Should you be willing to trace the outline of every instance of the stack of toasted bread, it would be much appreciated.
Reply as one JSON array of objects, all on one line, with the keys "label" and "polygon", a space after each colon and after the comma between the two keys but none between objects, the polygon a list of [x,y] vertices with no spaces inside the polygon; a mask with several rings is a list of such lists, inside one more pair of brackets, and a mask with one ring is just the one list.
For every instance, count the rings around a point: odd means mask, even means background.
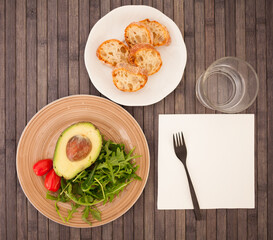
[{"label": "stack of toasted bread", "polygon": [[133,22],[126,27],[124,35],[126,44],[116,39],[111,39],[104,42],[99,46],[96,53],[99,60],[114,68],[112,74],[114,84],[119,90],[129,92],[134,92],[139,90],[144,87],[148,79],[148,76],[152,75],[159,71],[162,65],[162,60],[160,54],[155,47],[171,44],[171,40],[170,35],[166,27],[156,21],[150,21],[148,18],[139,22]]}]

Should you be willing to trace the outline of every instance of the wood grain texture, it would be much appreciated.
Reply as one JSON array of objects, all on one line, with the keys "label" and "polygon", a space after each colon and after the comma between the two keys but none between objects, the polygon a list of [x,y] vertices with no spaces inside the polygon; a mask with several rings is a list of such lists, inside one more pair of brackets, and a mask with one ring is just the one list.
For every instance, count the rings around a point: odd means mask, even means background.
[{"label": "wood grain texture", "polygon": [[[186,105],[185,107],[186,113],[194,114],[196,110],[196,98],[194,93],[195,87],[195,35],[194,6],[194,1],[185,1],[184,21],[185,27],[185,31],[184,35],[185,43],[187,47],[187,66],[185,70],[185,93]],[[186,213],[186,239],[196,239],[196,222],[194,214],[192,210],[188,210]]]},{"label": "wood grain texture", "polygon": [[258,217],[257,221],[258,229],[257,238],[263,240],[268,239],[267,228],[267,211],[270,206],[268,208],[267,201],[267,180],[268,176],[267,165],[267,151],[268,147],[267,142],[267,130],[268,120],[267,107],[268,105],[267,100],[266,77],[266,41],[265,6],[265,1],[256,1],[256,32],[257,60],[257,72],[260,83],[259,96],[258,94],[257,104],[258,138],[257,136],[258,146],[257,150],[258,154],[258,160],[257,178],[258,182],[257,203],[257,211]]},{"label": "wood grain texture", "polygon": [[[0,199],[1,208],[0,233],[1,239],[155,239],[273,239],[273,166],[272,161],[273,151],[270,147],[273,143],[272,131],[273,115],[272,100],[273,102],[273,60],[273,3],[269,0],[191,0],[187,1],[175,0],[57,0],[8,0],[0,2],[0,75],[0,161],[0,168],[4,169],[3,177],[0,181]],[[151,159],[150,175],[145,190],[134,206],[124,215],[106,226],[89,229],[74,229],[63,226],[49,220],[39,213],[27,200],[16,177],[15,159],[16,155],[16,145],[26,124],[38,110],[47,104],[61,97],[79,93],[84,94],[101,95],[90,82],[84,63],[84,49],[89,32],[96,22],[113,8],[129,4],[142,4],[155,7],[173,19],[182,32],[186,44],[188,57],[184,76],[176,90],[163,100],[151,106],[143,107],[124,107],[134,116],[146,135],[150,149]],[[158,115],[170,113],[200,113],[215,114],[213,110],[205,109],[195,98],[195,80],[214,60],[225,56],[235,56],[245,59],[256,69],[260,82],[260,88],[257,100],[245,113],[255,113],[256,131],[255,181],[256,209],[220,210],[202,210],[204,219],[197,223],[192,210],[165,211],[157,210],[158,126]]]},{"label": "wood grain texture", "polygon": [[[43,107],[47,104],[47,47],[47,1],[38,0],[37,3],[37,111]],[[48,219],[42,214],[38,213],[38,227],[39,239],[48,240]]]},{"label": "wood grain texture", "polygon": [[[272,104],[269,104],[268,107],[268,147],[267,151],[268,155],[268,164],[267,168],[268,172],[268,177],[267,181],[268,185],[267,187],[268,201],[267,205],[268,207],[268,214],[267,219],[268,223],[267,227],[268,235],[268,239],[273,239],[273,207],[272,209],[273,203],[273,162],[269,160],[273,158],[273,149],[269,146],[273,146],[273,138],[272,134],[273,130],[273,109]],[[272,16],[273,8],[273,1],[266,1],[266,59],[266,68],[267,90],[268,94],[267,95],[267,102],[272,103],[273,99],[273,94],[269,94],[273,92],[273,60],[272,62],[273,56],[273,43],[272,45],[273,39],[273,20]]]},{"label": "wood grain texture", "polygon": [[[236,1],[233,0],[229,1],[225,1],[225,32],[226,56],[235,56],[236,52],[236,33],[235,12],[235,2]],[[238,211],[235,209],[229,209],[231,210],[227,210],[227,239],[230,240],[238,239],[238,230],[237,226],[238,222]]]},{"label": "wood grain texture", "polygon": [[[166,211],[162,210],[158,210],[156,209],[154,215],[155,213],[154,228],[155,234],[155,238],[160,239],[164,239],[165,237],[165,224],[166,220],[165,219],[166,215]],[[154,169],[155,169],[154,177],[155,185],[155,191],[157,191],[158,181],[158,172],[155,170],[158,169],[158,160],[157,162],[158,156],[158,149],[156,145],[155,144],[154,155],[156,160],[155,161]],[[159,113],[160,114],[164,114],[164,108],[165,102],[164,100],[157,103],[154,106],[154,116],[158,116]],[[153,6],[163,12],[164,8],[163,1],[157,0],[158,1],[153,1]],[[154,120],[154,131],[155,135],[154,138],[154,142],[158,142],[158,133],[157,129],[158,123],[158,117]],[[157,204],[157,192],[155,192],[156,195],[155,204]]]},{"label": "wood grain texture", "polygon": [[48,5],[47,18],[47,25],[51,27],[47,27],[47,33],[48,47],[47,51],[48,65],[47,64],[48,70],[48,84],[47,82],[48,90],[48,94],[47,98],[49,103],[57,99],[58,95],[58,43],[57,38],[58,34],[57,32],[58,22],[57,24],[58,17],[58,13],[57,2],[53,0],[49,0],[47,4]]},{"label": "wood grain texture", "polygon": [[[246,55],[245,54],[246,49],[245,46],[245,1],[243,0],[239,0],[241,1],[236,1],[236,16],[235,14],[236,22],[236,57],[238,57],[245,60]],[[239,209],[238,212],[238,239],[247,239],[247,210],[245,209]]]},{"label": "wood grain texture", "polygon": [[[0,113],[0,133],[2,137],[0,140],[0,168],[4,170],[2,175],[3,179],[0,182],[0,192],[5,193],[6,191],[6,159],[5,157],[6,153],[5,148],[6,150],[6,129],[5,125],[6,119],[6,113],[5,108],[6,102],[5,73],[5,67],[6,55],[5,51],[6,47],[5,42],[5,36],[6,32],[5,27],[6,18],[5,11],[5,2],[1,0],[0,5],[0,50],[2,53],[0,56]],[[0,237],[1,235],[5,240],[7,236],[6,219],[6,208],[4,207],[0,209],[0,213],[2,217],[0,219]],[[6,206],[6,194],[1,194],[0,197],[0,202],[1,206]],[[21,193],[20,197],[24,197]],[[25,200],[23,200],[18,202],[20,203]],[[19,215],[19,221],[21,219]]]},{"label": "wood grain texture", "polygon": [[[47,51],[48,63],[47,68],[48,66],[48,84],[47,82],[48,90],[48,103],[52,102],[58,98],[58,2],[54,0],[49,0],[47,4],[48,5],[47,18],[47,24],[48,28],[47,29],[48,47]],[[49,221],[48,226],[48,239],[60,239],[60,228],[58,224],[52,221]]]},{"label": "wood grain texture", "polygon": [[[26,18],[27,29],[26,27],[27,43],[27,75],[27,121],[29,121],[37,111],[37,94],[36,96],[37,90],[37,50],[37,2],[34,0],[27,0]],[[36,209],[32,205],[29,201],[28,204],[28,212],[27,210],[28,218],[28,239],[38,239],[38,213]]]},{"label": "wood grain texture", "polygon": [[[185,78],[184,75],[182,79],[175,91],[175,110],[174,108],[175,113],[180,114],[185,113]],[[184,240],[186,237],[186,233],[185,214],[186,210],[176,210],[175,220],[176,238],[178,240]],[[183,14],[180,13],[185,11],[184,10],[184,4],[182,1],[178,1],[174,0],[174,20],[178,26],[180,30],[184,37],[184,18]]]},{"label": "wood grain texture", "polygon": [[[226,56],[225,45],[225,36],[226,38],[225,29],[225,5],[223,0],[216,0],[215,3],[215,59],[218,59],[223,57]],[[227,215],[226,210],[222,209],[218,209],[216,215],[217,213],[216,224],[216,233],[217,239],[227,239]]]},{"label": "wood grain texture", "polygon": [[[195,28],[195,78],[197,79],[202,73],[205,69],[205,1],[195,1],[194,9],[195,23],[194,30]],[[201,212],[202,220],[198,221],[196,221],[196,239],[198,240],[207,238],[206,237],[206,217],[207,211],[205,210],[201,210]],[[199,114],[205,113],[205,108],[201,105],[199,101],[196,101],[196,113]],[[198,197],[198,192],[197,194],[197,199]]]},{"label": "wood grain texture", "polygon": [[[26,123],[26,17],[26,1],[17,1],[16,4],[16,119],[20,119],[20,121],[16,121],[16,142],[18,143],[19,139],[24,128]],[[27,200],[20,186],[19,182],[17,182],[17,239],[27,239]]]},{"label": "wood grain texture", "polygon": [[[205,64],[204,68],[207,69],[215,60],[216,49],[215,36],[215,4],[213,1],[207,0],[205,2],[205,57]],[[210,239],[212,240],[217,238],[217,231],[214,230],[217,229],[217,215],[216,210],[207,210],[206,213],[205,217],[206,217],[204,224],[206,224],[206,239]],[[216,112],[214,111],[206,108],[205,112],[209,114],[212,114]],[[214,94],[218,94],[214,92],[210,94]]]},{"label": "wood grain texture", "polygon": [[[245,5],[246,11],[245,9],[246,15],[246,33],[245,31],[246,37],[246,61],[256,69],[256,22],[255,13],[256,5],[255,0],[249,0],[251,1],[246,1]],[[248,239],[257,239],[257,227],[258,229],[257,222],[257,191],[258,193],[257,185],[258,181],[255,181],[255,209],[252,209],[248,210],[248,218],[247,216],[248,224],[248,229],[247,227],[248,232],[247,237],[248,235]],[[257,101],[246,111],[249,112],[255,113],[256,111],[256,105]],[[257,162],[257,152],[256,150],[255,161],[255,179],[257,179],[257,171],[258,167]],[[257,150],[257,137],[255,140],[255,147]],[[257,120],[256,123],[257,125]]]}]

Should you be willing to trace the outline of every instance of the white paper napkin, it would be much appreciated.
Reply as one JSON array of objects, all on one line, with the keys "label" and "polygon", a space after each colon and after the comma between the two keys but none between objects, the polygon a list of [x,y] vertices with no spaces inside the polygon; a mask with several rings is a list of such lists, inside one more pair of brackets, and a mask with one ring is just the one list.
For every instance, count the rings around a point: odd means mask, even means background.
[{"label": "white paper napkin", "polygon": [[250,114],[233,114],[189,115],[175,115],[159,115],[159,134],[158,157],[158,209],[192,209],[193,207],[186,175],[183,165],[178,159],[175,154],[173,146],[172,134],[178,132],[182,131],[184,136],[187,148],[187,164],[199,203],[201,209],[232,208],[254,208],[255,204],[254,165],[254,115]]}]

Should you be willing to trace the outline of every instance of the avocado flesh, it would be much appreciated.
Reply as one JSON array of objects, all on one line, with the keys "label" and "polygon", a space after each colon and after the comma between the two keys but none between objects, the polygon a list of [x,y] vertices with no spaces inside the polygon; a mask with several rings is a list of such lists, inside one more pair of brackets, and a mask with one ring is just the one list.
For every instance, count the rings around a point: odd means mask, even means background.
[{"label": "avocado flesh", "polygon": [[[99,131],[92,123],[88,122],[81,122],[72,125],[63,131],[58,140],[56,146],[53,161],[53,167],[57,175],[58,175],[67,179],[71,179],[77,175],[80,172],[88,167],[95,162],[100,153],[102,145],[102,139],[101,135]],[[83,135],[87,137],[91,141],[92,145],[92,149],[86,157],[79,161],[71,161],[67,156],[66,151],[67,143],[72,137],[78,135]]]}]

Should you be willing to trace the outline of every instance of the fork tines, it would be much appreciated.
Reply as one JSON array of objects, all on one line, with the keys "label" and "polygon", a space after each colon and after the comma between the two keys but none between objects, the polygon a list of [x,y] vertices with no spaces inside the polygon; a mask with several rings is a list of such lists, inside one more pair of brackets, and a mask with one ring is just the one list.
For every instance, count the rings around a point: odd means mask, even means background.
[{"label": "fork tines", "polygon": [[177,132],[179,133],[173,134],[173,142],[174,146],[180,146],[185,145],[184,137],[182,132]]}]

